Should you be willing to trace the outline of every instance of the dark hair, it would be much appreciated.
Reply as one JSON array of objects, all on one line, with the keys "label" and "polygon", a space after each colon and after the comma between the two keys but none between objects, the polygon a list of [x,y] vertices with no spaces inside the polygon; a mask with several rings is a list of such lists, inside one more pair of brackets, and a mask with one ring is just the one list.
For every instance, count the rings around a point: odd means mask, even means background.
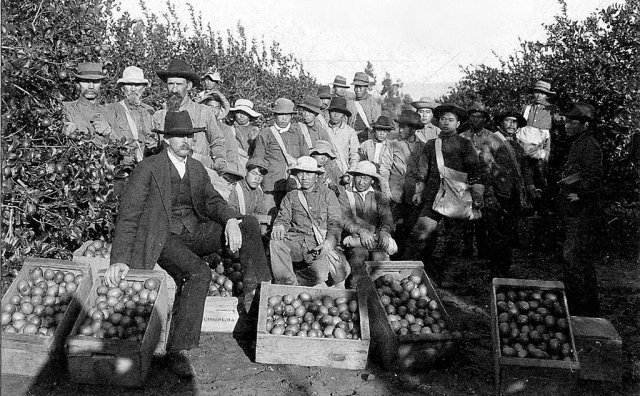
[{"label": "dark hair", "polygon": [[256,168],[257,168],[262,176],[266,175],[268,172],[268,170],[263,167],[256,164],[247,163],[246,168],[247,173],[251,171]]}]

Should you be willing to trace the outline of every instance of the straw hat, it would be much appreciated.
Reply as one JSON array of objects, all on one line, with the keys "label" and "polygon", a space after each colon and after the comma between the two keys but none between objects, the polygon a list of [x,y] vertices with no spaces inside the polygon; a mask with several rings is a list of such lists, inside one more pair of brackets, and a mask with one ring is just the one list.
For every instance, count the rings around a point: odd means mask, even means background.
[{"label": "straw hat", "polygon": [[241,111],[246,113],[250,116],[256,118],[260,117],[262,113],[259,113],[253,110],[254,106],[253,102],[249,100],[245,99],[237,99],[235,102],[234,107],[230,108],[228,112],[237,111]]},{"label": "straw hat", "polygon": [[541,80],[536,82],[532,87],[531,85],[531,91],[539,91],[550,95],[554,95],[557,93],[553,91],[551,91],[551,84],[547,82]]},{"label": "straw hat", "polygon": [[312,172],[320,174],[325,172],[323,168],[318,167],[317,161],[313,158],[309,156],[303,156],[298,158],[296,165],[290,167],[289,169],[291,172],[300,171],[308,172]]},{"label": "straw hat", "polygon": [[427,108],[432,110],[436,108],[438,104],[437,104],[433,98],[427,97],[423,97],[416,101],[412,102],[411,104],[416,110],[424,108]]},{"label": "straw hat", "polygon": [[355,169],[347,172],[349,174],[354,175],[365,175],[379,180],[380,176],[377,172],[376,165],[369,161],[361,161],[357,163],[357,164]]}]

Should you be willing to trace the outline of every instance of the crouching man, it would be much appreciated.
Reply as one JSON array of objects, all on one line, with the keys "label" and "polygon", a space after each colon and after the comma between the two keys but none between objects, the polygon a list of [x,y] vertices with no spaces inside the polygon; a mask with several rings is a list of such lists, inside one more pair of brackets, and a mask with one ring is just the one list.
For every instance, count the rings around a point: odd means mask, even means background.
[{"label": "crouching man", "polygon": [[342,215],[342,226],[347,235],[343,241],[346,256],[352,269],[350,288],[355,288],[359,278],[366,275],[365,268],[365,261],[369,259],[373,261],[384,261],[389,260],[389,256],[397,253],[397,245],[390,233],[393,226],[393,219],[388,199],[380,192],[374,190],[373,185],[374,181],[379,181],[380,177],[377,173],[375,164],[368,161],[361,161],[357,165],[355,170],[347,172],[353,176],[353,191],[347,191],[339,197]]},{"label": "crouching man", "polygon": [[[324,172],[312,157],[304,156],[298,159],[298,163],[290,168],[291,174],[298,180],[300,188],[287,193],[282,201],[280,210],[274,222],[270,244],[270,253],[273,277],[276,283],[309,286],[328,286],[329,276],[337,288],[344,288],[344,282],[351,270],[343,254],[337,248],[341,234],[340,217],[340,207],[335,193],[324,185],[317,182],[318,175]],[[294,269],[294,263],[300,263],[300,269]]]},{"label": "crouching man", "polygon": [[176,293],[167,345],[171,371],[182,377],[193,377],[194,371],[184,351],[198,347],[205,302],[211,279],[211,270],[202,257],[211,254],[226,245],[233,252],[239,252],[244,267],[245,307],[249,303],[259,282],[270,280],[269,268],[261,242],[259,224],[254,217],[242,215],[231,208],[213,187],[204,166],[190,156],[194,133],[201,132],[205,128],[194,128],[188,111],[167,112],[162,133],[167,146],[163,151],[140,162],[130,176],[129,183],[123,192],[117,220],[110,265],[105,274],[107,286],[115,286],[126,277],[130,269],[152,269],[157,262],[176,282]]}]

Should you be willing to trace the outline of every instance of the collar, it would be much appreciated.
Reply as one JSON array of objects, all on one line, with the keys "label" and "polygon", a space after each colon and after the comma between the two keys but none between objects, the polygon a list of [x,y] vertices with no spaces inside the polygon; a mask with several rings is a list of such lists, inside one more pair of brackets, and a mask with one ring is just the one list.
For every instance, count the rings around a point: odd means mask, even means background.
[{"label": "collar", "polygon": [[366,195],[370,192],[375,192],[375,191],[371,185],[368,189],[362,192],[354,191],[359,195],[360,195],[364,202]]},{"label": "collar", "polygon": [[346,123],[347,122],[343,119],[341,123],[337,125],[333,125],[329,122],[328,124],[330,128],[335,129],[341,129]]},{"label": "collar", "polygon": [[534,104],[547,105],[551,104],[545,99],[541,99],[543,100],[534,100]]},{"label": "collar", "polygon": [[375,139],[371,139],[374,145],[380,144],[385,145],[387,145],[388,139],[386,139],[381,142],[376,141]]},{"label": "collar", "polygon": [[189,97],[189,95],[187,94],[181,103],[180,108],[179,106],[179,111],[182,111],[187,110],[188,107],[193,103],[194,103]]},{"label": "collar", "polygon": [[274,123],[273,125],[276,130],[277,131],[281,134],[290,130],[291,124],[290,122],[286,127],[282,128],[278,127],[277,124]]},{"label": "collar", "polygon": [[83,106],[96,107],[97,105],[97,100],[96,98],[96,102],[91,102],[81,95],[76,102],[78,106],[79,105]]},{"label": "collar", "polygon": [[186,164],[187,158],[186,156],[184,159],[183,159],[179,157],[174,154],[167,148],[167,153],[169,157],[170,160],[175,164]]}]

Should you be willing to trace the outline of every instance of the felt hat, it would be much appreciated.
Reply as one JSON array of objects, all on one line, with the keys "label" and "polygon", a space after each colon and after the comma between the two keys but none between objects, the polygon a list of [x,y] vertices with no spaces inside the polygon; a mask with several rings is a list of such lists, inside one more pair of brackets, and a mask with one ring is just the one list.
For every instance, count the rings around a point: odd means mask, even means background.
[{"label": "felt hat", "polygon": [[103,68],[102,63],[88,62],[78,64],[77,69],[77,73],[72,73],[75,78],[85,80],[100,80],[105,78],[102,72]]},{"label": "felt hat", "polygon": [[313,95],[307,95],[309,96],[305,97],[304,102],[300,104],[298,104],[298,107],[304,108],[309,110],[314,113],[317,114],[321,113],[322,111],[321,109],[322,103],[321,99],[317,96]]},{"label": "felt hat", "polygon": [[279,98],[273,103],[271,107],[271,111],[275,114],[290,114],[294,113],[294,104],[291,100],[284,98]]},{"label": "felt hat", "polygon": [[527,121],[526,120],[521,113],[514,109],[507,109],[507,110],[499,114],[495,117],[495,121],[497,124],[501,123],[504,119],[509,117],[511,118],[515,118],[518,124],[518,128],[521,128],[527,125]]},{"label": "felt hat", "polygon": [[202,77],[203,80],[208,77],[209,78],[213,81],[222,82],[219,72],[216,71],[215,68],[211,67],[209,68],[208,68],[206,72]]},{"label": "felt hat", "polygon": [[248,172],[253,169],[255,168],[259,168],[260,169],[262,174],[264,175],[264,174],[268,173],[268,165],[267,161],[263,158],[259,158],[255,157],[248,160],[246,166],[246,171]]},{"label": "felt hat", "polygon": [[369,161],[361,161],[357,163],[357,164],[355,169],[347,172],[349,174],[354,175],[365,175],[379,180],[380,176],[377,172],[376,165]]},{"label": "felt hat", "polygon": [[555,95],[556,93],[557,92],[551,91],[551,84],[547,82],[540,80],[531,86],[531,91],[538,91],[551,95]]},{"label": "felt hat", "polygon": [[451,112],[451,113],[455,114],[458,119],[458,121],[462,122],[462,120],[466,118],[467,114],[465,110],[458,106],[454,104],[449,103],[447,104],[442,104],[438,106],[434,109],[434,115],[437,119],[443,114],[447,112]]},{"label": "felt hat", "polygon": [[297,159],[297,164],[289,168],[290,171],[293,172],[299,171],[312,172],[320,174],[325,172],[324,169],[319,167],[316,160],[309,156],[302,156]]},{"label": "felt hat", "polygon": [[331,159],[335,159],[337,156],[334,150],[333,151],[333,146],[330,142],[323,140],[317,140],[314,146],[310,151],[310,155],[317,154],[323,154],[328,155]]},{"label": "felt hat", "polygon": [[351,85],[358,86],[369,86],[369,77],[366,73],[362,72],[356,72],[355,77],[354,75],[354,80],[351,84]]},{"label": "felt hat", "polygon": [[399,125],[407,125],[417,129],[422,129],[424,126],[421,121],[420,115],[414,111],[410,110],[403,110],[401,113],[399,118],[395,120]]},{"label": "felt hat", "polygon": [[437,104],[433,98],[427,97],[422,97],[417,101],[415,101],[410,104],[417,110],[423,108],[427,108],[432,110],[436,108],[438,104]]},{"label": "felt hat", "polygon": [[129,66],[123,70],[122,78],[117,80],[117,84],[145,84],[150,85],[149,81],[144,77],[143,70],[135,66]]},{"label": "felt hat", "polygon": [[330,92],[330,87],[327,85],[320,85],[317,92],[317,96],[321,99],[330,99],[333,97]]},{"label": "felt hat", "polygon": [[381,115],[375,122],[371,127],[375,130],[393,130],[394,126],[391,119],[387,116]]},{"label": "felt hat", "polygon": [[595,109],[592,105],[585,103],[574,103],[568,112],[563,115],[567,118],[583,121],[595,121]]},{"label": "felt hat", "polygon": [[184,60],[180,59],[173,59],[169,64],[166,70],[157,70],[156,73],[162,81],[166,82],[168,78],[184,78],[192,82],[195,87],[200,86],[200,78],[197,73],[192,70]]},{"label": "felt hat", "polygon": [[230,108],[228,112],[237,111],[241,111],[246,113],[250,116],[256,118],[260,117],[262,114],[253,110],[254,106],[253,102],[249,100],[245,99],[237,99],[234,104],[234,107]]},{"label": "felt hat", "polygon": [[348,117],[351,117],[352,113],[348,110],[347,106],[347,102],[345,98],[341,97],[334,97],[331,101],[328,110],[330,112],[334,111],[336,112],[340,112],[344,114]]},{"label": "felt hat", "polygon": [[486,109],[485,105],[481,102],[474,102],[471,107],[467,110],[467,115],[471,115],[476,112],[478,112],[482,114],[485,118],[487,121],[491,118],[489,113]]},{"label": "felt hat", "polygon": [[243,179],[245,177],[245,173],[234,170],[230,168],[225,168],[224,170],[220,171],[220,176],[224,178],[226,180],[231,183],[236,182]]},{"label": "felt hat", "polygon": [[334,80],[333,85],[335,87],[349,88],[349,85],[347,85],[345,77],[338,75],[337,74]]},{"label": "felt hat", "polygon": [[162,134],[166,137],[191,137],[194,133],[204,131],[206,127],[194,128],[189,114],[186,110],[178,112],[167,112],[165,117],[164,126],[164,130],[154,129],[151,131]]}]

